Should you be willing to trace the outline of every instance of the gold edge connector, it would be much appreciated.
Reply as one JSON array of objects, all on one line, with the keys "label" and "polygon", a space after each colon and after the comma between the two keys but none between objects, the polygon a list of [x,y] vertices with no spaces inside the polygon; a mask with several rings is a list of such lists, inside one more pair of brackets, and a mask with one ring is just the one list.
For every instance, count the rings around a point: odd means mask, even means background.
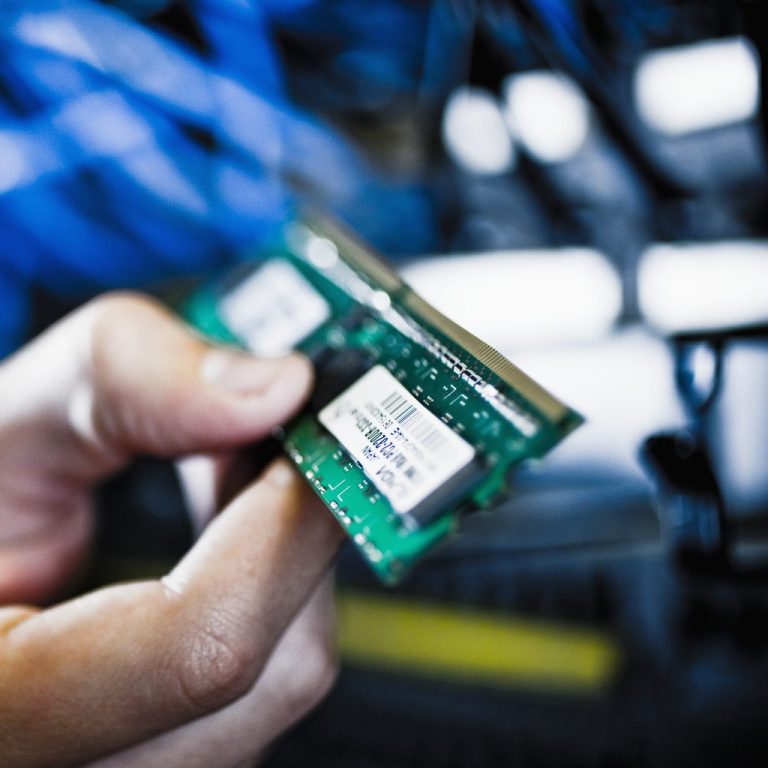
[{"label": "gold edge connector", "polygon": [[398,298],[401,305],[414,315],[416,319],[424,321],[456,344],[470,352],[483,365],[497,375],[542,413],[547,418],[557,424],[576,414],[496,350],[444,315],[411,289],[395,271],[374,255],[371,248],[337,221],[310,209],[303,212],[302,219],[313,232],[336,243],[341,258],[350,266],[364,275],[375,286]]},{"label": "gold edge connector", "polygon": [[407,286],[401,298],[403,305],[419,319],[425,321],[452,341],[468,351],[482,364],[518,392],[546,417],[557,424],[572,413],[568,407],[522,371],[497,350],[481,340],[443,314]]}]

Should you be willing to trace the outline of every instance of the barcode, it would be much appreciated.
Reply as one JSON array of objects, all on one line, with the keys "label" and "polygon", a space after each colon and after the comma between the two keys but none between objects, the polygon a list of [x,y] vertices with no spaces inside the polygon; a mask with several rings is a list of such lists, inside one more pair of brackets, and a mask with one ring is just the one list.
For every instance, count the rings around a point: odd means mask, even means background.
[{"label": "barcode", "polygon": [[318,420],[339,442],[364,471],[367,477],[388,500],[397,513],[406,515],[469,463],[475,455],[475,449],[410,394],[383,365],[377,365],[372,368],[318,413]]},{"label": "barcode", "polygon": [[436,454],[450,448],[443,434],[439,431],[439,427],[428,420],[425,415],[429,412],[412,403],[403,395],[394,391],[383,400],[381,404],[384,409],[400,426],[408,428],[408,436],[418,441],[422,447]]}]

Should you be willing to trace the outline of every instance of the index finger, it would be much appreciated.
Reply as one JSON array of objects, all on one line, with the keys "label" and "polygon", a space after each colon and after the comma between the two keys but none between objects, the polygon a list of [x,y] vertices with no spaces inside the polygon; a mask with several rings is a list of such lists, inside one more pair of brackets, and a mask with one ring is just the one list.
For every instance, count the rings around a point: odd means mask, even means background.
[{"label": "index finger", "polygon": [[245,693],[257,678],[277,640],[312,591],[331,560],[342,536],[336,523],[313,503],[313,495],[285,461],[278,461],[219,516],[175,570],[160,582],[144,582],[108,588],[39,614],[15,615],[0,642],[0,701],[4,702],[0,731],[0,751],[13,768],[75,765],[143,740],[227,704]]}]

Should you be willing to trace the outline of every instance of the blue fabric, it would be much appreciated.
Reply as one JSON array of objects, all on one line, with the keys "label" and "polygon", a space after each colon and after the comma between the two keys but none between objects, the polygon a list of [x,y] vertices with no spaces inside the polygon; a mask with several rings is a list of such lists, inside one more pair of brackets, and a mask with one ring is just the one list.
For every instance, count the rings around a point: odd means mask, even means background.
[{"label": "blue fabric", "polygon": [[[19,344],[27,324],[28,294],[34,285],[73,301],[113,287],[136,287],[173,276],[217,268],[236,260],[239,247],[265,238],[294,211],[296,180],[391,253],[430,247],[433,218],[427,192],[415,183],[380,179],[331,127],[291,102],[277,34],[305,40],[317,49],[344,88],[328,92],[329,110],[346,108],[365,98],[373,103],[420,88],[429,4],[378,0],[362,5],[348,0],[201,0],[187,5],[207,46],[202,52],[157,30],[146,21],[166,5],[156,0],[139,0],[110,6],[81,0],[0,0],[0,355]],[[293,75],[312,83],[312,66]]]}]

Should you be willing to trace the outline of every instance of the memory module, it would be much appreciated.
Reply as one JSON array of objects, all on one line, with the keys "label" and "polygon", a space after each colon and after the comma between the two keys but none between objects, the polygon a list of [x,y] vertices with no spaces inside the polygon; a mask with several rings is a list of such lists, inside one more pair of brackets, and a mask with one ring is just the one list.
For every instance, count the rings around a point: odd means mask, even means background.
[{"label": "memory module", "polygon": [[184,304],[186,319],[215,341],[240,345],[258,355],[278,355],[295,348],[310,357],[316,368],[316,387],[306,409],[278,434],[284,450],[384,583],[397,584],[417,561],[457,530],[465,512],[492,508],[507,496],[510,471],[524,460],[542,456],[583,420],[577,413],[559,401],[500,354],[430,306],[364,244],[333,222],[310,218],[287,225],[281,241],[264,257],[193,293]]}]

